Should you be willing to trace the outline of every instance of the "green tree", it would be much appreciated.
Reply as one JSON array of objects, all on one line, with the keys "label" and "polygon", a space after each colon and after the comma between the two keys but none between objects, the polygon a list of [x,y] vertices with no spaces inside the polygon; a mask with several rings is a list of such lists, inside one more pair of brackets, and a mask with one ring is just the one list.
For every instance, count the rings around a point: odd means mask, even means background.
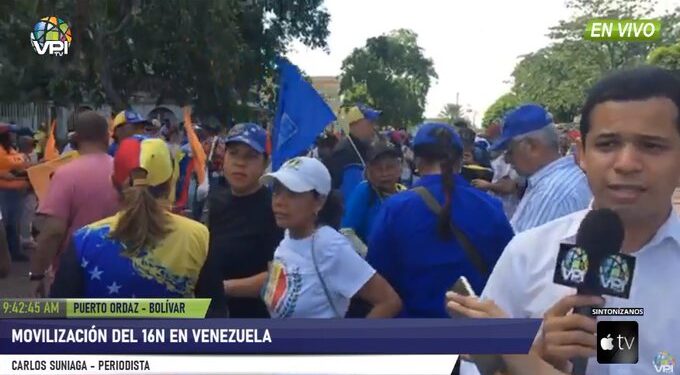
[{"label": "green tree", "polygon": [[553,114],[557,121],[572,121],[579,111],[587,89],[607,72],[644,63],[650,51],[659,46],[678,39],[680,21],[678,10],[666,14],[661,17],[663,26],[662,41],[651,43],[612,42],[592,42],[583,40],[583,34],[588,20],[595,18],[611,18],[615,19],[651,17],[656,8],[656,0],[570,0],[566,3],[573,12],[571,19],[561,21],[550,30],[549,36],[554,41],[551,45],[524,56],[513,71],[514,85],[512,90],[522,102],[535,102],[546,106]]},{"label": "green tree", "polygon": [[[50,0],[0,1],[0,13],[13,15],[0,25],[0,81],[5,94],[0,100],[11,101],[29,101],[52,100],[63,106],[86,102],[97,104],[109,103],[116,109],[124,108],[137,93],[145,92],[158,102],[172,102],[195,105],[197,113],[208,113],[220,116],[246,117],[259,95],[259,89],[271,79],[274,56],[284,53],[291,40],[297,39],[312,47],[326,47],[329,17],[320,0],[293,0],[284,2],[271,0],[173,0],[153,1],[131,0]],[[38,56],[29,46],[28,36],[39,15],[54,15],[64,18],[72,27],[73,41],[68,56]]]},{"label": "green tree", "polygon": [[513,91],[520,102],[533,102],[545,106],[559,122],[571,121],[578,112],[583,102],[585,93],[589,87],[601,77],[604,71],[601,64],[604,56],[589,50],[596,46],[573,42],[563,42],[537,51],[525,56],[523,60],[518,63],[513,72],[514,82]]},{"label": "green tree", "polygon": [[459,104],[451,103],[447,103],[444,107],[439,113],[439,117],[445,119],[447,123],[453,124],[454,122],[462,117],[462,108]]},{"label": "green tree", "polygon": [[520,100],[514,93],[510,92],[505,94],[500,97],[488,108],[484,114],[482,122],[482,127],[486,128],[494,121],[501,120],[506,113],[510,110],[516,107],[520,104]]},{"label": "green tree", "polygon": [[417,43],[417,34],[410,30],[400,29],[381,36],[368,39],[365,46],[356,49],[344,60],[342,65],[341,94],[345,97],[344,105],[353,104],[352,100],[357,99],[357,93],[363,94],[362,84],[366,88],[365,97],[372,99],[375,106],[384,111],[382,119],[386,124],[398,126],[408,126],[416,124],[422,120],[426,102],[426,97],[433,79],[437,78],[432,60],[424,56],[422,49]]},{"label": "green tree", "polygon": [[[549,37],[557,43],[567,41],[590,45],[597,48],[586,50],[592,53],[596,52],[605,55],[600,57],[602,71],[608,71],[628,66],[632,66],[644,63],[649,52],[659,46],[676,42],[680,33],[679,22],[680,8],[662,15],[657,15],[658,5],[658,0],[567,0],[567,7],[573,11],[572,18],[560,21],[558,25],[550,29]],[[660,19],[663,25],[661,40],[652,43],[614,42],[590,42],[582,40],[587,22],[593,18],[612,19],[638,19],[651,18]]]},{"label": "green tree", "polygon": [[668,46],[663,46],[656,49],[651,52],[648,58],[648,62],[651,64],[658,65],[667,69],[673,70],[680,73],[680,43]]},{"label": "green tree", "polygon": [[362,103],[369,106],[375,106],[375,101],[371,97],[368,91],[367,85],[363,81],[350,87],[342,92],[342,98],[343,106],[350,106],[356,103]]}]

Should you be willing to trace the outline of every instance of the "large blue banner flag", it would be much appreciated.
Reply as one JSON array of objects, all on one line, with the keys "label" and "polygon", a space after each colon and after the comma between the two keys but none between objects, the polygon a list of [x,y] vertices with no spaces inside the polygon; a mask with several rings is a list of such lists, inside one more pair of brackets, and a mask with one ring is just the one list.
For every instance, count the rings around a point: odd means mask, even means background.
[{"label": "large blue banner flag", "polygon": [[334,113],[317,91],[302,77],[298,68],[283,58],[278,58],[277,63],[280,75],[278,99],[278,105],[272,135],[272,171],[277,170],[286,160],[298,156],[311,146],[327,125],[336,120]]}]

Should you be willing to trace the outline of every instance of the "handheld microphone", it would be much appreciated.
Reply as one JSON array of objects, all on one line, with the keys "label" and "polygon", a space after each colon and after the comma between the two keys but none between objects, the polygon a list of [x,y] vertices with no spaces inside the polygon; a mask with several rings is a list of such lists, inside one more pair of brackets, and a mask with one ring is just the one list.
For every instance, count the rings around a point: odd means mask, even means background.
[{"label": "handheld microphone", "polygon": [[[624,239],[624,229],[620,216],[610,209],[597,209],[589,212],[580,225],[576,238],[576,245],[561,244],[554,276],[554,282],[558,284],[576,288],[579,295],[608,295],[628,299],[636,258],[619,253]],[[585,375],[587,364],[587,358],[576,358],[572,360],[573,366],[572,375]],[[574,308],[575,313],[592,317],[592,306]]]}]

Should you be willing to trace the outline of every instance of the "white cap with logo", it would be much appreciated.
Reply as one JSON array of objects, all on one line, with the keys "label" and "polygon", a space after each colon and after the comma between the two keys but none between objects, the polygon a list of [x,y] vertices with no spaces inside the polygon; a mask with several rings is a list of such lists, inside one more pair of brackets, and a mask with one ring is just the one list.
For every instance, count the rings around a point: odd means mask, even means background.
[{"label": "white cap with logo", "polygon": [[331,190],[331,177],[329,172],[322,162],[316,159],[308,157],[296,157],[283,164],[278,171],[266,174],[259,180],[263,184],[269,184],[276,180],[282,184],[289,190],[296,193],[302,193],[311,191],[315,191],[323,196],[328,196]]}]

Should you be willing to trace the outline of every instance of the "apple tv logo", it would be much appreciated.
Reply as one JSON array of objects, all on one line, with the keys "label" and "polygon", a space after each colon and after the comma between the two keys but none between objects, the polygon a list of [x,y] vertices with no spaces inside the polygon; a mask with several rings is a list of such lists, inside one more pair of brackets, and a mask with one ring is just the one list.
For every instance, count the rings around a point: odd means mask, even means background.
[{"label": "apple tv logo", "polygon": [[597,323],[597,361],[601,364],[636,364],[638,361],[638,323],[634,321],[601,321]]}]

